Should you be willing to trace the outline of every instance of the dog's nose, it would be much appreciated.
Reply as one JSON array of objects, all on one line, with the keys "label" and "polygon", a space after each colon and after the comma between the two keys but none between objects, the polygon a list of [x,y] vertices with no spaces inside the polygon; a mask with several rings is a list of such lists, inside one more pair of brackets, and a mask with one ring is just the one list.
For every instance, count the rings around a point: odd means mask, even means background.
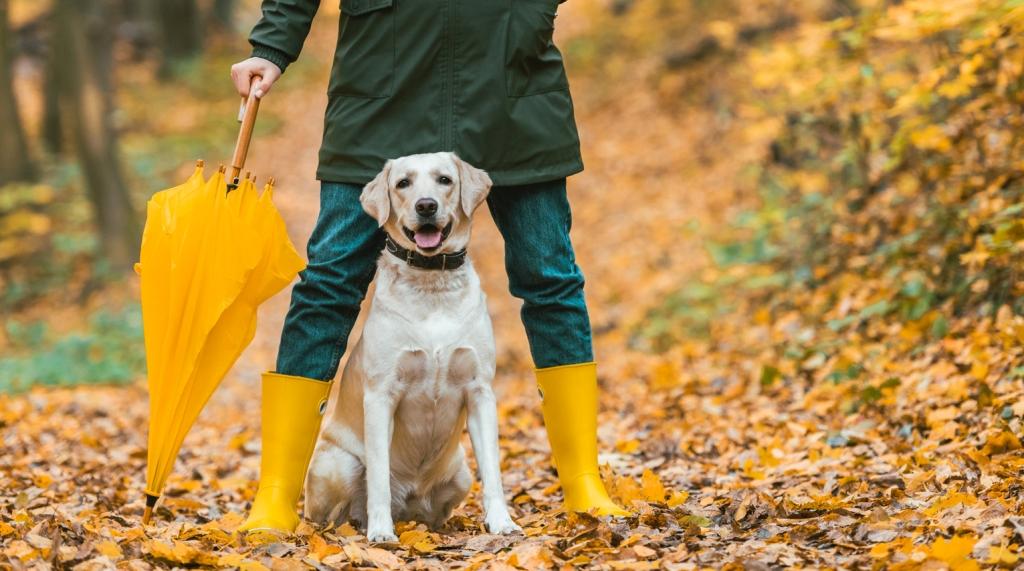
[{"label": "dog's nose", "polygon": [[435,215],[438,208],[438,204],[436,200],[429,198],[421,198],[415,204],[415,210],[420,216],[429,217]]}]

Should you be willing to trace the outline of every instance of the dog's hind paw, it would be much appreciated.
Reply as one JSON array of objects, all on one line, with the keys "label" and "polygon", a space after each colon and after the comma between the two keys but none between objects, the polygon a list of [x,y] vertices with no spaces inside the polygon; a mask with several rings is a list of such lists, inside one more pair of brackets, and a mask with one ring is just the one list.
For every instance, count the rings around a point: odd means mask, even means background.
[{"label": "dog's hind paw", "polygon": [[516,524],[506,512],[501,514],[492,516],[486,518],[486,525],[489,532],[493,534],[498,534],[505,535],[509,534],[522,533],[521,527]]}]

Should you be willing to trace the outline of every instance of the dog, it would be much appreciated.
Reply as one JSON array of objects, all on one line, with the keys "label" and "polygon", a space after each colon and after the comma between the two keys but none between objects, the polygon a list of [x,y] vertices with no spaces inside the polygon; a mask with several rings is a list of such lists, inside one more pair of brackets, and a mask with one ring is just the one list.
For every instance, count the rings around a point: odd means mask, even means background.
[{"label": "dog", "polygon": [[460,437],[467,423],[482,485],[486,527],[493,534],[522,532],[509,515],[500,474],[496,402],[491,386],[495,371],[495,348],[493,331],[480,281],[465,253],[470,236],[472,215],[493,186],[488,175],[449,152],[412,155],[388,161],[381,172],[363,188],[359,201],[386,232],[386,247],[378,261],[375,292],[363,332],[343,372],[336,405],[322,431],[307,475],[305,513],[310,520],[323,524],[353,520],[364,525],[370,542],[396,541],[393,519],[422,521],[436,530],[446,522],[454,508],[466,497],[472,481]]}]

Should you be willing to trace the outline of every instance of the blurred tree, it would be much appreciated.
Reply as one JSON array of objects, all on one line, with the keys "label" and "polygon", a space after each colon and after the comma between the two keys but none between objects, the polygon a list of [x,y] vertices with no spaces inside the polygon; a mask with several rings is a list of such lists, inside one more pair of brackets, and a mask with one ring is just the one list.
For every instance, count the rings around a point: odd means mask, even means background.
[{"label": "blurred tree", "polygon": [[59,154],[65,149],[62,123],[60,115],[58,85],[57,87],[60,55],[55,48],[55,41],[51,40],[46,55],[43,91],[43,113],[41,135],[42,143],[49,152]]},{"label": "blurred tree", "polygon": [[229,31],[233,29],[234,21],[234,13],[237,2],[234,0],[214,0],[209,19],[212,29],[216,31]]},{"label": "blurred tree", "polygon": [[34,179],[37,170],[30,157],[23,127],[18,112],[13,83],[13,71],[14,55],[11,29],[8,20],[9,5],[7,0],[0,0],[0,150],[0,184],[13,181]]},{"label": "blurred tree", "polygon": [[158,45],[161,56],[160,77],[167,78],[172,75],[175,63],[188,59],[199,54],[202,49],[201,13],[195,0],[147,0],[155,3],[155,13],[159,40]]},{"label": "blurred tree", "polygon": [[116,268],[128,269],[137,257],[140,235],[140,226],[121,173],[116,132],[112,123],[113,99],[113,34],[108,33],[114,17],[106,0],[57,0],[55,8],[55,52],[61,55],[56,62],[56,74],[62,118],[65,122],[76,151],[93,211],[104,257]]}]

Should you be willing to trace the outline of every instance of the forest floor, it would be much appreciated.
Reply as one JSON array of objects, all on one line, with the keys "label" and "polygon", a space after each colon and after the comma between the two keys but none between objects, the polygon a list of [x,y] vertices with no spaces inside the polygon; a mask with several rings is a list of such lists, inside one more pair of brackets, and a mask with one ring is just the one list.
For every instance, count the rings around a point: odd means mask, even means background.
[{"label": "forest floor", "polygon": [[[634,517],[611,521],[560,512],[557,480],[551,466],[517,301],[507,293],[501,239],[485,211],[480,211],[470,252],[488,293],[499,349],[497,378],[504,485],[525,536],[491,536],[483,528],[477,485],[444,530],[432,532],[414,523],[399,524],[400,543],[372,546],[351,526],[321,530],[303,523],[294,537],[282,542],[248,541],[236,532],[256,489],[259,460],[259,376],[272,366],[289,292],[283,292],[261,308],[258,336],[212,400],[187,439],[152,526],[141,525],[148,403],[145,386],[40,390],[0,400],[0,458],[7,472],[0,478],[0,552],[12,567],[75,566],[82,569],[198,566],[287,569],[337,567],[531,569],[589,565],[605,569],[833,567],[869,567],[896,562],[907,567],[973,569],[980,552],[991,565],[1013,566],[1017,560],[1015,540],[1024,528],[1014,503],[990,499],[986,494],[1020,495],[1019,480],[999,476],[1019,473],[1019,458],[983,470],[963,462],[959,442],[914,446],[868,417],[849,416],[838,409],[844,394],[830,386],[772,385],[759,360],[705,352],[742,353],[743,337],[714,344],[684,342],[673,349],[671,360],[647,350],[633,333],[655,302],[707,271],[705,243],[738,199],[729,192],[742,166],[766,148],[752,131],[723,128],[712,111],[695,108],[684,117],[661,107],[656,96],[637,89],[630,101],[610,102],[589,94],[600,90],[600,78],[572,75],[587,170],[569,181],[574,213],[573,241],[587,281],[602,391],[599,435],[607,482],[616,498],[633,509]],[[264,104],[285,126],[254,144],[250,161],[259,175],[277,178],[276,200],[298,245],[310,235],[318,207],[318,184],[313,180],[324,106],[328,57],[334,37],[332,14],[326,5],[304,50],[312,72],[299,84],[286,75]],[[987,456],[1021,448],[1011,432],[989,431],[978,437]],[[956,406],[931,403],[908,413],[938,426],[962,414]],[[910,466],[920,454],[932,458],[931,470]],[[701,144],[716,139],[713,153]]]}]

